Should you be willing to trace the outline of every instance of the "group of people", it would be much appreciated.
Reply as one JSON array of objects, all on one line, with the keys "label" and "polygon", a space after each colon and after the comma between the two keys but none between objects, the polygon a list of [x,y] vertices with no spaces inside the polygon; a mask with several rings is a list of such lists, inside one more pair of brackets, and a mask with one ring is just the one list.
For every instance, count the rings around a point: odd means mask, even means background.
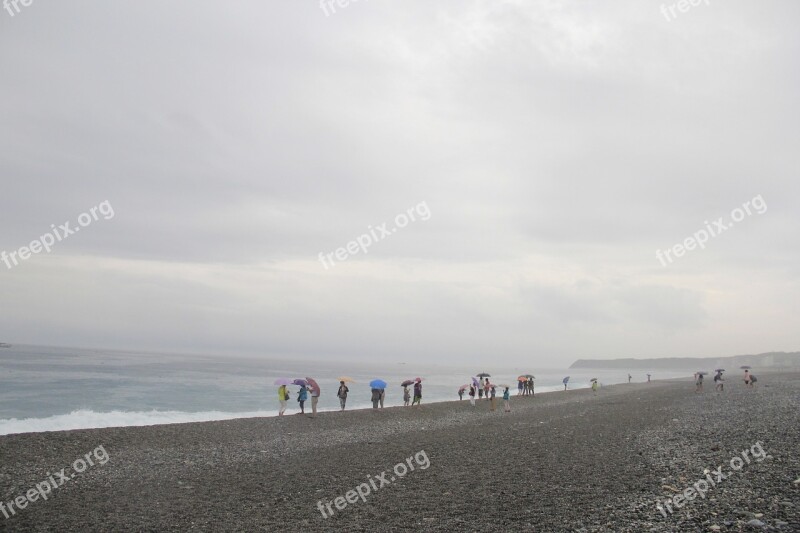
[{"label": "group of people", "polygon": [[[301,385],[297,395],[297,399],[300,409],[300,414],[305,414],[305,403],[308,399],[310,394],[312,412],[311,417],[316,417],[317,411],[317,405],[320,393],[319,389]],[[413,403],[410,395],[409,384],[403,385],[403,392],[404,406],[415,405],[421,405],[422,393],[422,386],[421,379],[418,378],[413,384]],[[285,384],[278,387],[279,416],[283,416],[286,410],[290,396],[290,392]],[[373,387],[371,390],[371,397],[373,408],[383,408],[386,394],[386,389]],[[345,410],[349,389],[345,381],[341,381],[337,393],[339,399],[341,411]]]},{"label": "group of people", "polygon": [[[286,410],[290,396],[290,394],[286,384],[279,386],[278,390],[279,410],[279,416],[283,416]],[[301,410],[301,414],[305,414],[304,408],[309,396],[309,389],[305,384],[299,389],[297,400]],[[312,417],[316,417],[317,413],[317,408],[320,392],[318,388],[311,388],[310,396],[311,396]]]},{"label": "group of people", "polygon": [[[417,378],[413,383],[413,402],[411,398],[411,393],[409,390],[410,383],[403,383],[403,396],[404,406],[408,406],[421,405],[422,393],[422,387],[421,378]],[[374,387],[371,390],[371,398],[374,409],[383,408],[385,399],[386,389]],[[342,398],[341,393],[343,386],[346,390],[345,382],[341,382],[340,389],[340,399]],[[341,406],[344,411],[344,402],[342,401]]]},{"label": "group of people", "polygon": [[[717,369],[713,379],[715,386],[715,390],[718,392],[724,392],[724,386],[723,369]],[[696,393],[701,393],[703,390],[704,376],[704,372],[697,372],[695,375]],[[745,387],[752,388],[755,381],[757,381],[756,377],[751,374],[749,369],[745,369],[744,376]]]},{"label": "group of people", "polygon": [[[490,383],[488,378],[485,379],[481,378],[479,383],[470,385],[468,394],[470,398],[470,403],[474,408],[476,405],[476,394],[479,400],[484,398],[490,402],[490,411],[496,411],[496,385]],[[504,412],[511,412],[509,387],[504,387],[503,397],[504,405]],[[464,388],[459,389],[459,398],[463,401]]]},{"label": "group of people", "polygon": [[534,396],[534,382],[533,378],[529,378],[524,381],[520,379],[518,382],[518,396]]}]

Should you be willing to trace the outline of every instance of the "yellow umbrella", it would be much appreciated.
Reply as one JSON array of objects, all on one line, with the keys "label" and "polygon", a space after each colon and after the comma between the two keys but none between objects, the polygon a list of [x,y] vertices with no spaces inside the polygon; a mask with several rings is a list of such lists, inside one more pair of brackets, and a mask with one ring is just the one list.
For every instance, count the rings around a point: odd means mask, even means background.
[{"label": "yellow umbrella", "polygon": [[341,376],[337,378],[338,381],[351,382],[355,383],[355,380],[349,377],[345,376]]}]

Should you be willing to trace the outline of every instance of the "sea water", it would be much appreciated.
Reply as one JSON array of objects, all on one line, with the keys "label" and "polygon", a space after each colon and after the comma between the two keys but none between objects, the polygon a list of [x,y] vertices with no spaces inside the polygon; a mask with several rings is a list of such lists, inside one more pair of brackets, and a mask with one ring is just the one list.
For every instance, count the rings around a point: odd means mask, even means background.
[{"label": "sea water", "polygon": [[[319,411],[339,410],[337,376],[347,376],[356,380],[349,385],[347,409],[371,408],[369,381],[378,378],[388,382],[385,403],[387,407],[403,404],[401,381],[423,377],[423,403],[458,400],[457,390],[479,372],[489,372],[493,383],[510,385],[514,395],[519,374],[536,375],[535,392],[563,390],[562,379],[570,375],[569,389],[588,387],[593,376],[604,385],[627,382],[627,371],[575,370],[487,365],[481,368],[379,361],[368,363],[189,355],[15,345],[10,348],[0,348],[0,435],[16,433],[104,427],[137,426],[278,415],[276,378],[315,378],[322,391],[318,406]],[[298,413],[297,386],[291,386],[288,414]],[[655,378],[678,377],[685,374],[660,372]],[[635,382],[646,381],[644,373],[633,373]]]}]

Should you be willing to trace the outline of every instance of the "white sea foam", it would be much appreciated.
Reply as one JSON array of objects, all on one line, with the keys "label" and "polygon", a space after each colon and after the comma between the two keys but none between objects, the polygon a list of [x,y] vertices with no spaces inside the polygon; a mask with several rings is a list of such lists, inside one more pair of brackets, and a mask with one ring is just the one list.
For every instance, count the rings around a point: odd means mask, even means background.
[{"label": "white sea foam", "polygon": [[77,410],[68,414],[56,415],[43,418],[7,419],[0,420],[0,435],[35,432],[98,428],[133,426],[148,426],[162,424],[197,422],[243,418],[275,416],[276,411],[257,411],[236,413],[215,411],[202,412],[164,411],[134,411],[130,412],[122,411],[98,412],[90,410]]}]

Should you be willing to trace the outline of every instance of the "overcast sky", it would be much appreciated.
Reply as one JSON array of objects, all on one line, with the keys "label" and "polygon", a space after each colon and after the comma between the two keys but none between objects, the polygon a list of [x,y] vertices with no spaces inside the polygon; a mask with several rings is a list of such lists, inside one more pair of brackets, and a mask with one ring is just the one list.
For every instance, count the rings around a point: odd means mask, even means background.
[{"label": "overcast sky", "polygon": [[[324,10],[316,1],[37,1],[0,10],[0,251],[15,252],[67,221],[75,229],[79,215],[106,201],[113,210],[36,255],[0,264],[0,342],[393,361],[485,362],[563,367],[577,358],[711,356],[800,349],[800,203],[800,106],[800,2],[711,0],[682,12],[658,1],[499,1],[362,0]],[[722,217],[727,229],[690,251],[658,260],[656,250],[669,250]],[[385,223],[390,233],[354,254],[336,250]],[[397,229],[396,216],[411,209],[417,219]],[[749,213],[730,226],[732,211],[748,202]]]}]

